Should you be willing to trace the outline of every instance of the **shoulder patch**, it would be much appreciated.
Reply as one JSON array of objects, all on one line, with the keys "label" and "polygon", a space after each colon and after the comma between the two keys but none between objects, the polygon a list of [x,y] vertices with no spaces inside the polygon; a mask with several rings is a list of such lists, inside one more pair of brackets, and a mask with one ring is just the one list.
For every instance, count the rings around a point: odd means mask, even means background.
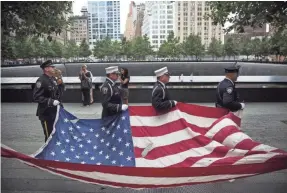
[{"label": "shoulder patch", "polygon": [[39,81],[36,82],[36,87],[39,88],[41,87],[41,82]]},{"label": "shoulder patch", "polygon": [[233,87],[228,87],[226,90],[228,94],[231,94],[233,91]]},{"label": "shoulder patch", "polygon": [[102,87],[102,92],[103,94],[107,94],[108,90],[108,88],[106,87]]}]

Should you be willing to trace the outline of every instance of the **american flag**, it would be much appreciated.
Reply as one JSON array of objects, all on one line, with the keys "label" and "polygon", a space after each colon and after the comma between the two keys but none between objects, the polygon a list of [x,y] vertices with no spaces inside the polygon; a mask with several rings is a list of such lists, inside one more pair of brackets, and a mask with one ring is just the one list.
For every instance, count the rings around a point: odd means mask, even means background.
[{"label": "american flag", "polygon": [[130,106],[129,110],[115,116],[103,119],[79,119],[59,106],[53,132],[46,143],[34,154],[29,156],[16,151],[2,144],[2,156],[16,158],[32,166],[57,174],[84,182],[116,187],[126,187],[138,189],[145,188],[171,187],[227,180],[257,175],[287,168],[287,152],[268,145],[262,144],[253,140],[240,130],[241,119],[238,113],[228,112],[221,109],[190,104],[178,103],[176,107],[165,113],[159,114],[150,106]]}]

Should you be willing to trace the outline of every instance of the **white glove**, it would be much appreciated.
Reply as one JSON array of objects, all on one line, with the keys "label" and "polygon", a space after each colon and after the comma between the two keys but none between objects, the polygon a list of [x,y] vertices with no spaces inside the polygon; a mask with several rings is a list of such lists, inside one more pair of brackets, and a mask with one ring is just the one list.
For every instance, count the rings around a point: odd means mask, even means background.
[{"label": "white glove", "polygon": [[244,103],[240,103],[241,105],[241,109],[244,109],[245,108],[245,104]]},{"label": "white glove", "polygon": [[128,105],[124,104],[122,106],[122,111],[124,111],[128,109]]},{"label": "white glove", "polygon": [[176,106],[177,102],[178,101],[174,101],[175,106]]},{"label": "white glove", "polygon": [[57,100],[54,100],[53,103],[54,106],[56,106],[60,104],[61,103]]}]

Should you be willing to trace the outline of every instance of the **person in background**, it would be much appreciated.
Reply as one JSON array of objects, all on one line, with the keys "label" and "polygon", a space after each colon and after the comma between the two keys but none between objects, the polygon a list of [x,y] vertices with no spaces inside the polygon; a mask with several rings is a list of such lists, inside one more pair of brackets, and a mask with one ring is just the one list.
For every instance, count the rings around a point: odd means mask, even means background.
[{"label": "person in background", "polygon": [[165,112],[176,106],[177,102],[178,101],[172,100],[170,100],[167,88],[166,89],[166,85],[169,81],[170,77],[167,67],[166,67],[159,69],[154,72],[157,78],[157,81],[154,86],[152,93],[152,105],[158,113],[159,112]]},{"label": "person in background", "polygon": [[225,73],[226,77],[218,84],[216,92],[216,101],[215,106],[219,108],[224,108],[230,110],[228,111],[234,112],[239,110],[244,109],[245,105],[244,103],[240,103],[239,100],[238,94],[235,87],[235,83],[239,75],[239,67],[235,65],[225,68]]},{"label": "person in background", "polygon": [[81,82],[81,89],[83,96],[83,106],[89,106],[90,104],[90,91],[92,87],[91,71],[90,73],[88,70],[86,65],[83,65],[79,74],[79,78]]},{"label": "person in background", "polygon": [[66,91],[65,85],[63,81],[62,73],[60,69],[55,68],[53,74],[53,76],[56,80],[58,87],[58,92],[57,97],[60,102],[61,107],[63,107],[63,96],[65,89]]},{"label": "person in background", "polygon": [[124,68],[121,68],[121,77],[119,79],[121,83],[121,84],[122,97],[123,103],[128,105],[128,101],[129,93],[128,86],[130,78],[128,73],[128,69]]}]

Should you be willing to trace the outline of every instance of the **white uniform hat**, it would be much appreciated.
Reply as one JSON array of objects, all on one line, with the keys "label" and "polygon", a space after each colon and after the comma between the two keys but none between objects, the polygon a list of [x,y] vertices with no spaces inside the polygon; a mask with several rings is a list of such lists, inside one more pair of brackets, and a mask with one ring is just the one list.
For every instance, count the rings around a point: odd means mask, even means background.
[{"label": "white uniform hat", "polygon": [[105,68],[106,72],[106,74],[115,73],[120,73],[118,67],[119,66],[110,66],[112,67]]},{"label": "white uniform hat", "polygon": [[169,73],[167,67],[164,67],[155,71],[154,72],[157,77],[159,77],[165,74],[169,75]]}]

